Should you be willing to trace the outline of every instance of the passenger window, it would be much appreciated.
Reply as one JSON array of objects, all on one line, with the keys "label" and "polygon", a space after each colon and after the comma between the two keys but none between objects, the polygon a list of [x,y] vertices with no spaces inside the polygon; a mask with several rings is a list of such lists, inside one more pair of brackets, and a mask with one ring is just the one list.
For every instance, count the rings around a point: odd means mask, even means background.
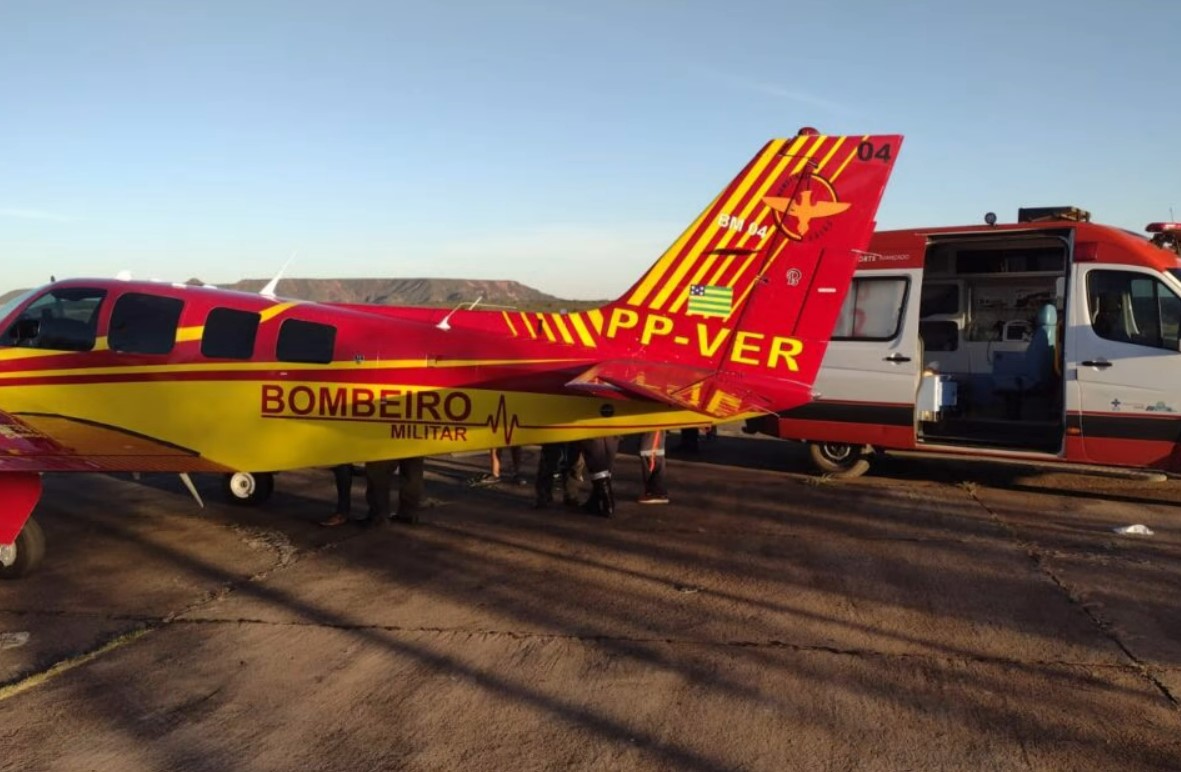
[{"label": "passenger window", "polygon": [[183,303],[181,299],[140,293],[127,293],[117,299],[112,311],[108,339],[112,350],[125,353],[148,354],[167,354],[173,349]]},{"label": "passenger window", "polygon": [[1092,328],[1099,337],[1111,340],[1177,351],[1181,332],[1181,299],[1159,280],[1149,275],[1120,271],[1092,271],[1088,276],[1088,307]]},{"label": "passenger window", "polygon": [[935,314],[948,315],[959,314],[960,293],[958,284],[925,283],[921,288],[920,307],[919,317],[924,318]]},{"label": "passenger window", "polygon": [[106,295],[106,290],[89,288],[59,288],[50,291],[33,301],[4,333],[3,341],[4,345],[67,351],[91,351],[95,345],[98,314],[102,302]]},{"label": "passenger window", "polygon": [[260,322],[260,314],[225,308],[214,308],[210,312],[205,323],[201,346],[201,354],[210,358],[249,359],[253,356],[257,332]]},{"label": "passenger window", "polygon": [[858,278],[854,279],[842,307],[832,336],[834,340],[861,340],[884,341],[893,339],[898,334],[909,283],[906,278],[877,278]]},{"label": "passenger window", "polygon": [[277,346],[277,357],[280,361],[328,364],[333,360],[336,329],[331,326],[299,320],[290,319],[283,322],[279,332]]},{"label": "passenger window", "polygon": [[959,328],[956,322],[948,320],[919,321],[919,333],[926,351],[933,352],[946,352],[957,351],[959,347]]}]

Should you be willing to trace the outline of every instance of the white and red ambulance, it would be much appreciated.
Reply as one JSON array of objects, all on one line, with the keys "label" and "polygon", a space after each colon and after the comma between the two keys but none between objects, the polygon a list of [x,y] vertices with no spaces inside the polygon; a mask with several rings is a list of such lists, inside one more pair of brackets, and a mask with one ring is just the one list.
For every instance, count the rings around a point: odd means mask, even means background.
[{"label": "white and red ambulance", "polygon": [[821,471],[845,477],[866,472],[873,452],[903,450],[1181,470],[1181,246],[1181,223],[1154,223],[1148,227],[1152,240],[1122,229],[1091,223],[1089,214],[1073,207],[1022,208],[1015,224],[998,224],[990,213],[986,225],[877,232],[852,282],[815,386],[817,400],[800,408],[747,421],[746,430],[809,443],[812,460]]}]

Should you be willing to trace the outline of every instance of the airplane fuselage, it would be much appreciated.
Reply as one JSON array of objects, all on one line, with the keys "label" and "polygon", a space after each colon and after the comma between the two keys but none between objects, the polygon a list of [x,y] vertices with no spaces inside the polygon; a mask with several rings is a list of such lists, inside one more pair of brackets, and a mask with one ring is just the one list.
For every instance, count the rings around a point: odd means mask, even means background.
[{"label": "airplane fuselage", "polygon": [[[88,328],[63,344],[89,350],[66,351],[18,345],[0,347],[0,400],[9,414],[64,446],[55,463],[62,469],[188,471],[275,470],[567,440],[575,436],[640,432],[708,422],[701,414],[651,402],[574,393],[565,385],[595,362],[593,349],[584,344],[509,334],[500,313],[467,313],[469,328],[453,316],[446,331],[431,322],[445,311],[404,309],[423,318],[404,318],[331,305],[274,300],[244,293],[163,284],[110,281],[77,281],[56,286],[65,297],[85,297],[92,318],[74,319]],[[165,325],[175,316],[175,328],[161,335],[174,341],[165,354],[133,350],[167,348],[159,331],[112,330],[123,321],[116,307],[129,294],[148,310],[126,324]],[[224,352],[210,316],[233,314],[253,332],[251,345]],[[597,349],[607,344],[602,318],[577,320]],[[178,314],[152,314],[156,302],[179,308]],[[563,315],[569,328],[576,326],[570,315],[538,314],[533,319]]]}]

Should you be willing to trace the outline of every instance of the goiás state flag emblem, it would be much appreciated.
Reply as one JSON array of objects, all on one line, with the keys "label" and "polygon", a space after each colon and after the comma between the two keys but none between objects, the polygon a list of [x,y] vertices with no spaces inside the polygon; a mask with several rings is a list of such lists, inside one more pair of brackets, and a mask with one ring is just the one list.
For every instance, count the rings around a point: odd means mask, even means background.
[{"label": "goi\u00e1s state flag emblem", "polygon": [[719,286],[695,284],[690,286],[687,314],[709,317],[727,317],[731,314],[733,307],[733,288],[726,286]]}]

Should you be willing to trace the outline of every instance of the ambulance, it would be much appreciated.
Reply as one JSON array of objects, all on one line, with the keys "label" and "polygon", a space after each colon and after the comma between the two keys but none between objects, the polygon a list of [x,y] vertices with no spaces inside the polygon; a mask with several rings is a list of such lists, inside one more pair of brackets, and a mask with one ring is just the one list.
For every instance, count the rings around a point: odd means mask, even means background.
[{"label": "ambulance", "polygon": [[1152,223],[1147,229],[1151,237],[1091,222],[1089,213],[1074,207],[1021,208],[1016,223],[1000,224],[990,212],[985,225],[877,232],[855,274],[814,387],[817,399],[801,407],[748,420],[744,431],[806,442],[817,470],[841,478],[864,474],[874,454],[897,450],[1181,471],[1181,223]]}]

